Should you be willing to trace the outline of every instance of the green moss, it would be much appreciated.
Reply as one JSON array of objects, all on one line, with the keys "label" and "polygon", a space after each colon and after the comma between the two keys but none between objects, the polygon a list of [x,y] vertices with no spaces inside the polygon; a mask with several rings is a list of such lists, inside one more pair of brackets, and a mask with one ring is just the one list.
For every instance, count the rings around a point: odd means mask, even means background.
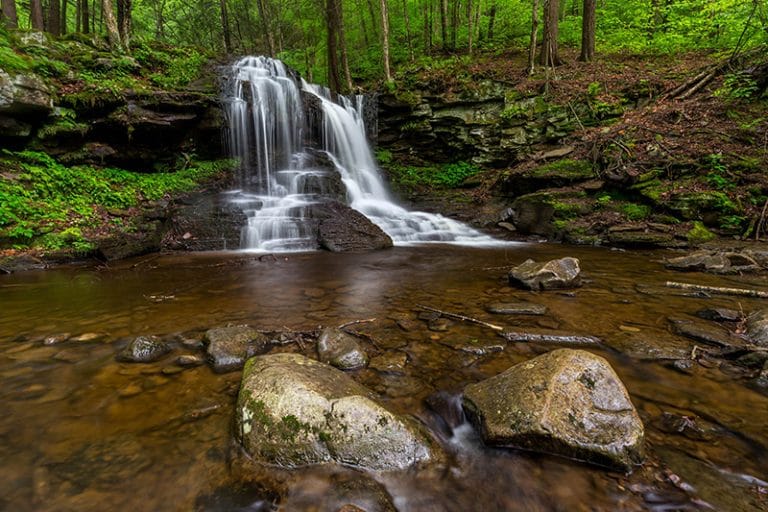
[{"label": "green moss", "polygon": [[587,179],[594,176],[593,165],[589,162],[579,160],[561,159],[539,167],[533,171],[533,175],[539,177],[560,177],[568,179]]},{"label": "green moss", "polygon": [[623,215],[630,221],[638,221],[643,220],[649,217],[651,213],[651,208],[647,205],[632,203],[628,203],[620,206],[620,210]]},{"label": "green moss", "polygon": [[700,221],[695,221],[692,228],[687,232],[686,237],[690,245],[698,245],[716,238],[716,235],[709,231]]},{"label": "green moss", "polygon": [[478,173],[481,169],[467,162],[461,161],[453,163],[429,166],[408,166],[392,164],[386,166],[387,171],[394,186],[403,191],[412,191],[421,189],[444,188],[454,188],[460,185],[468,178]]},{"label": "green moss", "polygon": [[144,174],[111,168],[104,169],[84,166],[69,167],[59,163],[46,154],[27,151],[16,153],[6,151],[0,152],[0,169],[5,177],[0,184],[0,244],[18,247],[41,246],[45,248],[85,248],[85,230],[105,221],[98,211],[105,209],[125,209],[138,206],[145,201],[157,200],[167,195],[192,190],[200,184],[232,169],[234,164],[230,161],[198,162],[188,168],[175,172]]}]

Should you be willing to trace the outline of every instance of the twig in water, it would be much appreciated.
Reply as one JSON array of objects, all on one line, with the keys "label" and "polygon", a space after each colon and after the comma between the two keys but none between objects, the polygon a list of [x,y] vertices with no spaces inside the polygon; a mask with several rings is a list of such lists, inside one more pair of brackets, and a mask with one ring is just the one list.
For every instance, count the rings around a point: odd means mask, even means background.
[{"label": "twig in water", "polygon": [[350,321],[339,326],[338,325],[338,329],[343,329],[349,326],[358,324],[375,322],[377,318],[369,318],[371,319],[366,319]]},{"label": "twig in water", "polygon": [[721,287],[708,286],[677,282],[667,281],[665,286],[672,288],[704,292],[709,292],[718,294],[753,297],[760,298],[768,298],[768,291],[763,291],[759,290]]},{"label": "twig in water", "polygon": [[571,344],[590,345],[601,345],[600,339],[592,336],[543,334],[537,333],[515,332],[503,332],[499,335],[511,342],[528,342],[551,343]]},{"label": "twig in water", "polygon": [[497,331],[503,331],[503,327],[482,321],[474,318],[459,314],[444,311],[426,306],[425,305],[417,304],[417,306],[428,311],[438,313],[444,316],[484,326]]},{"label": "twig in water", "polygon": [[377,349],[381,350],[380,346],[374,337],[366,333],[354,330],[346,330],[345,332],[354,336],[365,340],[369,342]]}]

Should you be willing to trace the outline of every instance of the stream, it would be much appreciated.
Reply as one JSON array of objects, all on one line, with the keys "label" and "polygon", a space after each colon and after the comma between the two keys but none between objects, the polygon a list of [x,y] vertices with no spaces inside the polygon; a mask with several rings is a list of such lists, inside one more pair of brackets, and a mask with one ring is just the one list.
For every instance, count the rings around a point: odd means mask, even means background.
[{"label": "stream", "polygon": [[[473,248],[457,246],[401,247],[363,254],[297,253],[286,254],[214,253],[158,255],[118,262],[107,267],[72,266],[0,277],[0,396],[4,410],[0,420],[0,511],[131,510],[339,510],[338,482],[380,483],[400,511],[543,511],[690,510],[755,511],[768,510],[768,392],[755,386],[736,367],[711,358],[690,359],[703,345],[670,332],[669,319],[694,319],[703,308],[724,307],[749,312],[766,304],[764,299],[703,295],[665,288],[665,281],[681,281],[713,286],[764,287],[763,278],[686,274],[666,270],[661,261],[672,252],[630,252],[549,244],[511,244],[504,248]],[[349,328],[359,333],[373,361],[369,367],[351,376],[377,393],[392,411],[414,415],[427,426],[449,454],[443,467],[398,473],[367,474],[339,466],[293,470],[241,465],[233,454],[232,419],[240,372],[217,375],[206,365],[182,369],[173,361],[182,354],[200,354],[199,342],[208,327],[245,323],[267,331],[306,331],[362,320]],[[515,331],[558,332],[597,336],[604,345],[582,347],[606,357],[623,381],[646,427],[647,463],[629,476],[557,457],[515,450],[484,447],[466,423],[451,429],[444,419],[459,412],[455,404],[463,388],[555,347],[536,343],[508,343],[486,327],[453,320],[430,324],[419,304],[480,319]],[[530,292],[508,287],[506,270],[530,257],[538,261],[566,256],[580,258],[585,285],[577,290]],[[149,364],[118,363],[114,355],[137,335],[156,335],[172,343],[174,351],[158,362]],[[545,316],[497,316],[486,311],[488,304],[521,300],[547,306]],[[293,342],[271,349],[315,355],[314,344]],[[58,344],[52,335],[71,338]]]}]

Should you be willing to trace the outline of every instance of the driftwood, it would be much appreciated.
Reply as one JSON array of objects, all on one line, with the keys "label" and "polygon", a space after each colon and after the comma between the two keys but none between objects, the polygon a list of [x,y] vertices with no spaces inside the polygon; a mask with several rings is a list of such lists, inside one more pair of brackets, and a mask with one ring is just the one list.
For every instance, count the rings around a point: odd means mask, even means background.
[{"label": "driftwood", "polygon": [[474,323],[482,326],[487,327],[496,331],[503,331],[503,327],[460,314],[452,313],[429,307],[421,304],[417,304],[418,307],[435,313],[439,313],[440,315],[460,320],[471,323]]},{"label": "driftwood", "polygon": [[499,335],[511,342],[535,342],[542,343],[565,344],[594,345],[601,345],[601,339],[591,336],[569,335],[543,334],[539,333],[513,332],[503,332]]},{"label": "driftwood", "polygon": [[672,288],[725,295],[730,295],[763,298],[768,298],[768,291],[764,291],[751,289],[732,288],[708,286],[677,282],[667,281],[665,286]]},{"label": "driftwood", "polygon": [[372,318],[368,319],[356,320],[348,322],[347,322],[338,326],[338,329],[342,330],[352,325],[357,325],[359,324],[375,322],[377,318]]}]

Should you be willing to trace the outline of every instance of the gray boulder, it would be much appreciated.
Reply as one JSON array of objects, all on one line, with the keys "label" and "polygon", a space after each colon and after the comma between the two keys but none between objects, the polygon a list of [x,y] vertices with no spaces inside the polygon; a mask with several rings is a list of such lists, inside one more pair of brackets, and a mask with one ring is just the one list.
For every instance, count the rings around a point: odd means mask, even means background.
[{"label": "gray boulder", "polygon": [[247,359],[266,350],[269,345],[269,339],[251,327],[245,325],[212,328],[205,333],[204,341],[207,345],[207,356],[214,370],[218,373],[224,373],[237,370],[243,367]]},{"label": "gray boulder", "polygon": [[768,347],[768,309],[764,309],[753,312],[747,319],[746,329],[746,334],[749,340],[756,345]]},{"label": "gray boulder", "polygon": [[435,456],[430,438],[416,422],[408,418],[391,413],[375,400],[371,392],[337,369],[297,354],[274,354],[251,358],[245,366],[236,408],[236,436],[248,454],[258,461],[288,467],[330,462],[335,462],[375,470],[391,470],[402,469],[432,460]]},{"label": "gray boulder", "polygon": [[171,348],[164,342],[152,336],[139,336],[130,342],[117,356],[117,360],[122,362],[147,363],[159,360],[164,356],[171,351]]},{"label": "gray boulder", "polygon": [[382,249],[393,246],[391,238],[380,228],[361,213],[341,203],[334,201],[327,201],[311,206],[310,215],[317,223],[317,236],[319,247],[332,252],[355,252]]},{"label": "gray boulder", "polygon": [[670,259],[665,262],[666,267],[674,270],[683,271],[699,271],[720,274],[727,274],[758,271],[762,268],[750,254],[731,251],[717,251],[701,250],[679,257]]},{"label": "gray boulder", "polygon": [[22,115],[46,115],[53,111],[53,103],[51,93],[48,88],[37,75],[29,73],[11,75],[0,69],[0,115],[6,114],[11,116]]},{"label": "gray boulder", "polygon": [[355,337],[339,329],[330,327],[323,330],[317,342],[317,350],[320,361],[326,363],[330,364],[342,370],[355,370],[365,367],[368,363],[368,357],[366,353],[362,348]]},{"label": "gray boulder", "polygon": [[643,425],[623,385],[608,363],[603,358],[581,350],[559,349],[514,366],[497,376],[465,387],[463,403],[470,419],[478,426],[486,443],[493,445],[511,446],[560,455],[626,471],[642,461],[644,432]]},{"label": "gray boulder", "polygon": [[538,263],[530,259],[511,270],[508,276],[510,284],[533,290],[560,289],[577,287],[581,285],[579,259],[567,257],[557,260],[553,260],[543,263]]}]

